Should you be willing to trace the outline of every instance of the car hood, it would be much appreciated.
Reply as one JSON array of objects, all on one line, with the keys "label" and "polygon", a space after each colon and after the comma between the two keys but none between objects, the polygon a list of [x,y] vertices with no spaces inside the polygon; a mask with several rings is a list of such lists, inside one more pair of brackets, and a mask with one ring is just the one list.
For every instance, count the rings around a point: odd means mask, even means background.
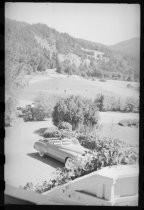
[{"label": "car hood", "polygon": [[65,146],[61,147],[61,148],[62,151],[66,151],[69,152],[67,151],[72,152],[79,154],[84,154],[86,150],[87,152],[88,150],[87,149],[81,146],[77,145],[73,145],[69,146]]}]

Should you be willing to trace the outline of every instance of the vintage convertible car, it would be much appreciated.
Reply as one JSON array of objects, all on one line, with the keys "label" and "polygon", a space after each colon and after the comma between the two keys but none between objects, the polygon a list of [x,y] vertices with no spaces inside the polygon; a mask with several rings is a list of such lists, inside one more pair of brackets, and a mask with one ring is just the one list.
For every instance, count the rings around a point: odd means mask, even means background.
[{"label": "vintage convertible car", "polygon": [[38,151],[40,156],[48,155],[49,156],[56,159],[61,162],[65,163],[65,167],[67,168],[71,168],[72,164],[74,164],[77,156],[78,156],[82,157],[82,153],[83,155],[88,150],[80,145],[79,141],[75,138],[70,138],[72,139],[65,138],[61,140],[57,138],[46,138],[38,141],[34,143],[34,149]]}]

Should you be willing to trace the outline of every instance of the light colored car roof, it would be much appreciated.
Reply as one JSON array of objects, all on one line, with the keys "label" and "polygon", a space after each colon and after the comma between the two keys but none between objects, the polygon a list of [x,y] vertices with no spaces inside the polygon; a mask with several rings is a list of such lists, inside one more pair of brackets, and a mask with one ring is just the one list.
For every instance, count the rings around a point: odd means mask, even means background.
[{"label": "light colored car roof", "polygon": [[65,145],[72,144],[79,144],[78,140],[75,138],[70,138],[72,139],[66,138],[61,139],[55,138],[47,138],[40,140],[40,141],[52,144],[57,145],[61,144]]}]

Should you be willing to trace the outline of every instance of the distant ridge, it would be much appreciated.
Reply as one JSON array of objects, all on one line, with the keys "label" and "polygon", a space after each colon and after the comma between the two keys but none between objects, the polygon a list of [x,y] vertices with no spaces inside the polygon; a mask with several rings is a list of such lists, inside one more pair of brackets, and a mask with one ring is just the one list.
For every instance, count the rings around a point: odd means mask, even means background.
[{"label": "distant ridge", "polygon": [[114,45],[109,46],[109,48],[113,51],[123,53],[127,55],[130,55],[135,57],[139,57],[140,53],[140,38],[138,37],[134,37],[136,38],[132,38],[128,40],[120,42]]}]

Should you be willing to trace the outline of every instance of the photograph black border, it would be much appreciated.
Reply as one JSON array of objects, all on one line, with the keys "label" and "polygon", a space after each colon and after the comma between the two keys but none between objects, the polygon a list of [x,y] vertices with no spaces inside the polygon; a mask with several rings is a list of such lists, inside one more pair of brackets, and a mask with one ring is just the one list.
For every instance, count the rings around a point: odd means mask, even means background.
[{"label": "photograph black border", "polygon": [[[141,26],[140,47],[140,116],[140,122],[139,143],[139,163],[140,167],[139,182],[139,203],[138,207],[131,207],[134,208],[138,208],[142,209],[144,206],[144,141],[143,143],[144,137],[144,125],[143,127],[144,121],[144,70],[144,66],[143,62],[144,58],[144,51],[143,47],[144,43],[143,36],[144,38],[144,4],[142,0],[132,0],[126,1],[122,0],[112,1],[106,1],[102,0],[100,1],[3,1],[0,5],[0,39],[0,68],[0,91],[1,95],[0,96],[0,133],[1,137],[0,144],[0,168],[2,172],[0,178],[0,191],[1,189],[0,198],[0,205],[4,205],[4,165],[5,161],[4,150],[4,139],[5,135],[4,124],[4,112],[5,108],[4,101],[5,103],[4,90],[5,79],[4,66],[5,57],[4,54],[4,26],[5,28],[4,17],[5,19],[4,13],[5,3],[8,2],[35,2],[40,3],[44,2],[65,3],[119,3],[140,4],[141,8]],[[13,209],[20,208],[27,208],[27,206],[23,205],[5,205],[5,208],[8,209],[15,208]],[[44,209],[42,208],[60,208],[61,206],[28,206],[28,207]],[[88,206],[87,207],[83,206],[82,206],[78,206],[78,208],[92,208]],[[129,207],[115,207],[118,208],[131,208]],[[68,206],[63,206],[61,207],[64,208],[68,208]],[[96,207],[91,207],[94,208]]]}]

